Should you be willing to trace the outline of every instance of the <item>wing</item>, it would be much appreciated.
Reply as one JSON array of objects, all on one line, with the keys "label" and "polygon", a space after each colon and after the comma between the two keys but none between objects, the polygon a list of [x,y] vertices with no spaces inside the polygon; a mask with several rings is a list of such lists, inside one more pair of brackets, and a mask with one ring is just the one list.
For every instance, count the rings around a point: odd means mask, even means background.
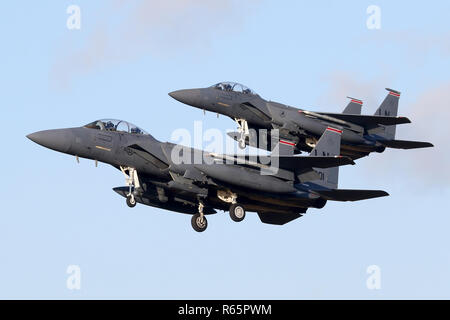
[{"label": "wing", "polygon": [[315,191],[316,192],[325,199],[329,200],[338,201],[356,201],[369,199],[387,196],[390,195],[386,192],[381,190],[362,190],[340,189],[331,190]]},{"label": "wing", "polygon": [[388,140],[384,141],[379,141],[379,142],[387,147],[399,149],[411,149],[422,148],[433,147],[434,145],[428,142],[411,141],[399,140]]}]

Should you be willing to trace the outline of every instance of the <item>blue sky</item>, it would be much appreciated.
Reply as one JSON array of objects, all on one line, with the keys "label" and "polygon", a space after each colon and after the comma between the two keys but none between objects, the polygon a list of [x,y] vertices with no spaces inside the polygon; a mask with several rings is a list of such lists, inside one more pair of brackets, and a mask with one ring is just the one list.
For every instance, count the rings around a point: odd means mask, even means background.
[{"label": "blue sky", "polygon": [[[1,68],[0,95],[4,133],[2,157],[3,176],[0,233],[0,298],[151,298],[155,299],[274,298],[363,298],[450,298],[449,217],[445,202],[449,195],[448,106],[450,99],[450,41],[449,2],[436,0],[433,5],[407,1],[316,1],[224,1],[220,2],[171,0],[163,3],[137,1],[131,6],[119,1],[17,1],[0,3]],[[356,166],[341,169],[340,188],[386,189],[391,197],[354,203],[330,203],[322,210],[311,209],[305,216],[281,228],[260,223],[256,214],[248,214],[244,223],[233,223],[226,212],[210,217],[208,231],[199,235],[190,228],[190,217],[139,205],[132,210],[110,188],[125,184],[121,173],[109,166],[82,159],[78,165],[73,157],[45,149],[24,138],[29,133],[44,129],[80,126],[99,118],[121,118],[137,124],[161,140],[169,140],[175,128],[193,129],[193,121],[202,119],[204,128],[234,129],[233,121],[187,107],[170,98],[167,93],[176,89],[207,86],[220,81],[238,81],[250,87],[267,99],[313,110],[342,111],[348,95],[365,100],[363,113],[372,114],[385,95],[385,86],[401,91],[400,112],[414,122],[397,129],[397,138],[431,141],[437,146],[431,149],[407,151],[391,150],[359,160]],[[81,266],[81,290],[66,289],[66,270],[69,265]],[[66,29],[67,9],[72,3],[81,7],[81,30]],[[377,264],[381,270],[381,290],[368,290],[366,267]],[[368,5],[381,7],[381,30],[369,30],[366,26]]]}]

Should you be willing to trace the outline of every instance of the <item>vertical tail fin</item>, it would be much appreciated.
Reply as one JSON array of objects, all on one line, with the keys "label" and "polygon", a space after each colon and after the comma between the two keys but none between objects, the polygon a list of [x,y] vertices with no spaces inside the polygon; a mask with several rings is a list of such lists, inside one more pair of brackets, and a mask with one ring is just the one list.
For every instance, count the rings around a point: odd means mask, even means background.
[{"label": "vertical tail fin", "polygon": [[346,97],[350,99],[350,101],[344,110],[343,113],[348,114],[361,114],[361,111],[363,103],[361,100],[349,97]]},{"label": "vertical tail fin", "polygon": [[[310,154],[311,157],[320,156],[339,156],[340,154],[341,136],[342,130],[337,129],[328,127],[324,132],[314,148]],[[318,172],[320,176],[320,180],[312,181],[314,183],[321,186],[331,189],[336,189],[338,185],[338,180],[339,168],[337,167],[323,169],[315,168],[314,170]]]},{"label": "vertical tail fin", "polygon": [[[388,94],[380,106],[376,111],[374,115],[395,117],[398,113],[398,107],[400,95],[400,92],[392,89],[387,88],[385,89],[390,92]],[[385,126],[384,131],[379,135],[389,140],[395,139],[396,126],[394,125],[392,126]]]}]

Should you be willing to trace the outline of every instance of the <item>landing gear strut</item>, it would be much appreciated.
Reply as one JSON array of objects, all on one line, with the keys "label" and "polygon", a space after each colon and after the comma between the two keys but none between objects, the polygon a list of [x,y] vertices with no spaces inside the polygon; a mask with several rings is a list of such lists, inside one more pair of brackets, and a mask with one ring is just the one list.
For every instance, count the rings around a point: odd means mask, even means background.
[{"label": "landing gear strut", "polygon": [[249,135],[249,132],[248,125],[247,121],[243,119],[235,119],[238,125],[238,131],[240,134],[238,141],[239,148],[244,149],[246,148],[246,137],[250,136]]},{"label": "landing gear strut", "polygon": [[127,205],[131,208],[135,207],[137,202],[135,198],[136,190],[140,188],[140,185],[137,171],[135,168],[125,167],[120,167],[121,171],[125,175],[126,185],[129,186],[129,191],[127,195],[126,201]]},{"label": "landing gear strut", "polygon": [[203,210],[204,206],[202,202],[199,202],[198,210],[199,212],[193,215],[191,219],[191,224],[194,230],[198,232],[202,232],[206,230],[207,226],[207,220],[205,216],[204,218]]}]

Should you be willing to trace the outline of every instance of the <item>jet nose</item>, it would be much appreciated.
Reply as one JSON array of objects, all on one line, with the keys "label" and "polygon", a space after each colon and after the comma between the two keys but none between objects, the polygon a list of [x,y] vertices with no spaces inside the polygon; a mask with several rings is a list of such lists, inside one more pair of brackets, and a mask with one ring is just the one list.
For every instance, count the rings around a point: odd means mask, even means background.
[{"label": "jet nose", "polygon": [[36,132],[31,134],[27,135],[27,138],[40,145],[53,150],[61,152],[66,153],[70,150],[72,143],[72,134],[70,129],[57,129],[53,130],[48,130]]},{"label": "jet nose", "polygon": [[185,90],[180,90],[174,91],[169,93],[169,96],[180,102],[196,107],[201,107],[201,103],[200,90],[198,89],[183,89]]}]

